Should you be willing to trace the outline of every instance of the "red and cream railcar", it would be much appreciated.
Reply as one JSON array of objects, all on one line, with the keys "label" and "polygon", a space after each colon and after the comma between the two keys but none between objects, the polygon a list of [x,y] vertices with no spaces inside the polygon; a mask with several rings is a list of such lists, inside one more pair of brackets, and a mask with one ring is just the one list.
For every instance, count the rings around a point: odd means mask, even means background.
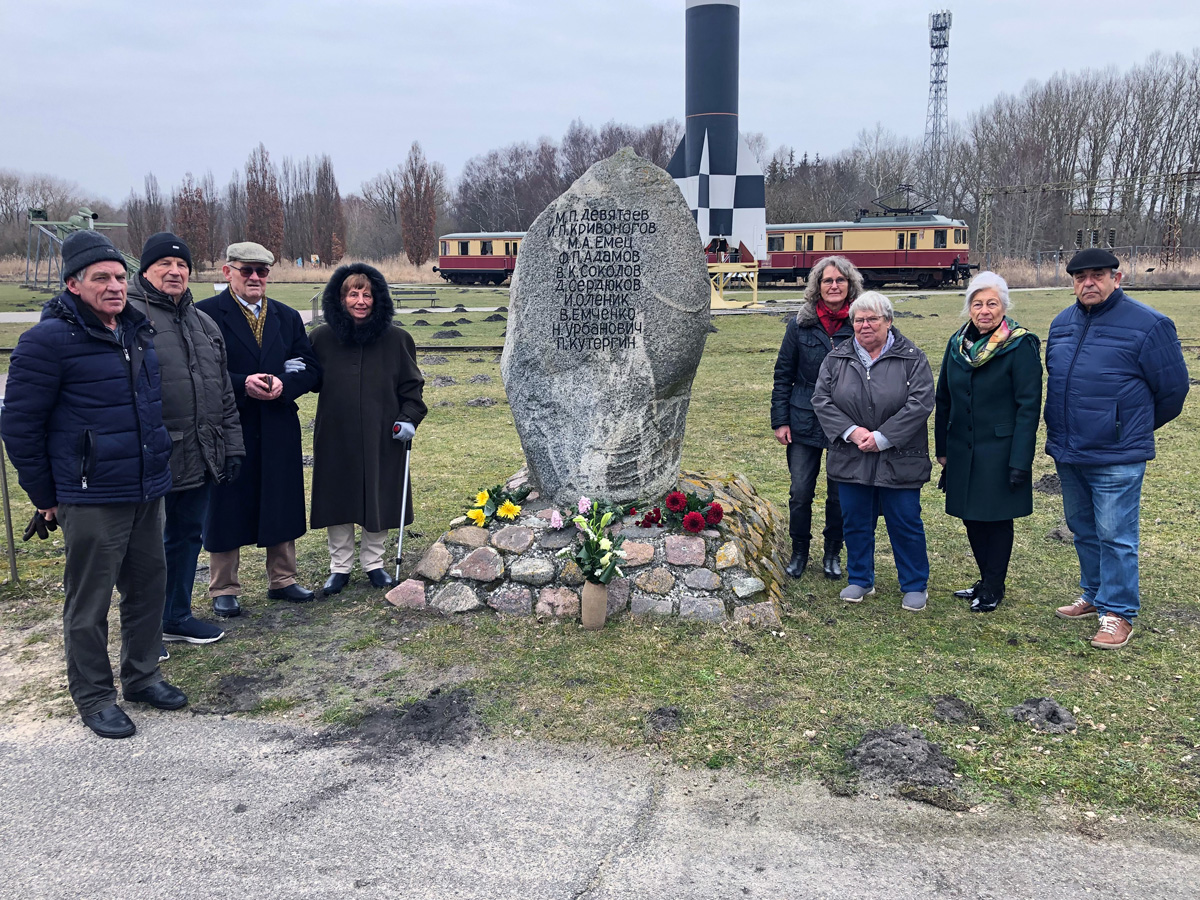
[{"label": "red and cream railcar", "polygon": [[439,240],[439,264],[433,269],[445,280],[455,284],[501,284],[512,275],[524,232],[496,232],[492,233],[459,233],[443,235]]},{"label": "red and cream railcar", "polygon": [[868,287],[878,287],[888,283],[914,284],[924,289],[958,281],[969,275],[969,234],[965,222],[934,214],[862,216],[852,221],[779,225],[768,225],[767,259],[760,264],[759,281],[796,281],[805,279],[811,266],[821,258],[833,254],[845,256],[859,269]]}]

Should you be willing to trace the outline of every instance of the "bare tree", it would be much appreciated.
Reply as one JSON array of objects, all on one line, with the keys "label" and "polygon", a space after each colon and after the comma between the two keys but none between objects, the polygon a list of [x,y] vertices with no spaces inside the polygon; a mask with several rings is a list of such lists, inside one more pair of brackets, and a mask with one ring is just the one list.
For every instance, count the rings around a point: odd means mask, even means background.
[{"label": "bare tree", "polygon": [[212,254],[207,242],[209,234],[209,213],[201,186],[195,182],[192,174],[188,171],[182,183],[175,191],[172,198],[172,218],[174,225],[174,231],[191,249],[194,261],[207,258]]},{"label": "bare tree", "polygon": [[418,142],[414,141],[400,171],[399,188],[399,209],[405,254],[412,264],[419,267],[429,259],[435,248],[438,208],[439,184],[445,180],[439,166],[428,162]]},{"label": "bare tree", "polygon": [[261,244],[279,258],[283,252],[284,226],[284,211],[279,182],[279,175],[264,145],[260,143],[250,155],[245,166],[246,220],[246,239]]}]

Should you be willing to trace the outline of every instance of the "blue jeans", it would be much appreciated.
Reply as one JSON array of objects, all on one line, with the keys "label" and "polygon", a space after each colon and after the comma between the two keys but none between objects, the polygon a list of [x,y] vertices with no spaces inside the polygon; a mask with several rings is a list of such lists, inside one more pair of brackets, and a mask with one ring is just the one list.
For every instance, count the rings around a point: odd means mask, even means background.
[{"label": "blue jeans", "polygon": [[199,553],[202,547],[202,531],[208,503],[209,488],[207,484],[201,487],[167,494],[165,498],[165,519],[163,539],[166,562],[166,594],[163,615],[164,629],[177,624],[192,613],[191,605]]},{"label": "blue jeans", "polygon": [[1138,563],[1140,494],[1145,471],[1145,462],[1114,465],[1074,465],[1059,462],[1057,466],[1062,488],[1064,509],[1067,525],[1074,534],[1074,542],[1080,566],[1080,585],[1083,597],[1093,604],[1101,614],[1114,614],[1132,622],[1140,609]]},{"label": "blue jeans", "polygon": [[884,517],[902,590],[907,593],[927,590],[929,567],[925,534],[921,517],[920,489],[897,489],[847,483],[839,483],[839,495],[843,518],[843,529],[847,555],[848,584],[871,588],[875,580],[874,562],[876,525],[881,511]]}]

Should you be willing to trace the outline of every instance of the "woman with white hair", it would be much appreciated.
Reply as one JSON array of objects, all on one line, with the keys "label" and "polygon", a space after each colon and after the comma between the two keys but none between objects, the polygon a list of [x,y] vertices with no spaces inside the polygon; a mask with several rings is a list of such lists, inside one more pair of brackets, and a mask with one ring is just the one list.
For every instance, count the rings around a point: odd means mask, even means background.
[{"label": "woman with white hair", "polygon": [[882,511],[892,546],[905,610],[920,611],[926,607],[929,566],[920,502],[920,488],[930,478],[931,466],[928,449],[927,422],[934,406],[934,383],[926,355],[894,327],[891,301],[877,292],[865,292],[851,304],[849,314],[855,337],[831,351],[822,364],[812,399],[814,411],[830,443],[826,472],[838,484],[847,556],[848,586],[841,591],[842,599],[855,604],[875,591],[874,551],[877,519]]},{"label": "woman with white hair", "polygon": [[[849,321],[849,305],[863,292],[863,277],[848,259],[839,255],[821,258],[809,271],[803,305],[787,324],[774,369],[774,381],[771,399],[771,426],[779,443],[785,446],[790,479],[789,506],[789,528],[793,551],[785,572],[793,578],[801,577],[808,565],[811,540],[812,506],[822,457],[829,444],[812,409],[812,395],[821,364],[829,352],[854,335]],[[825,577],[835,581],[842,577],[840,554],[843,544],[842,517],[836,484],[827,478],[822,568]]]},{"label": "woman with white hair", "polygon": [[993,612],[1003,599],[1014,536],[1013,519],[1032,514],[1031,472],[1041,408],[1042,372],[1038,338],[1007,315],[1011,305],[1007,283],[999,275],[987,271],[979,273],[969,284],[963,313],[969,320],[949,339],[936,388],[935,455],[944,469],[939,485],[946,491],[946,513],[963,520],[981,578],[971,587],[955,592],[955,596],[971,600],[972,611]]}]

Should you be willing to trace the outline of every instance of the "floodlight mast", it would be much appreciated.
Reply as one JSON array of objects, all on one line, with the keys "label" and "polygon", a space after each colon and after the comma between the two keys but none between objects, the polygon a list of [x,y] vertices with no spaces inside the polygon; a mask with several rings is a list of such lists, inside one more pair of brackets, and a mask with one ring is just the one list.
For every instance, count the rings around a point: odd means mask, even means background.
[{"label": "floodlight mast", "polygon": [[923,147],[927,191],[940,201],[940,180],[936,175],[944,165],[944,157],[948,127],[948,72],[949,38],[953,15],[947,10],[933,12],[929,16],[929,28],[931,55],[930,78],[926,126]]}]

